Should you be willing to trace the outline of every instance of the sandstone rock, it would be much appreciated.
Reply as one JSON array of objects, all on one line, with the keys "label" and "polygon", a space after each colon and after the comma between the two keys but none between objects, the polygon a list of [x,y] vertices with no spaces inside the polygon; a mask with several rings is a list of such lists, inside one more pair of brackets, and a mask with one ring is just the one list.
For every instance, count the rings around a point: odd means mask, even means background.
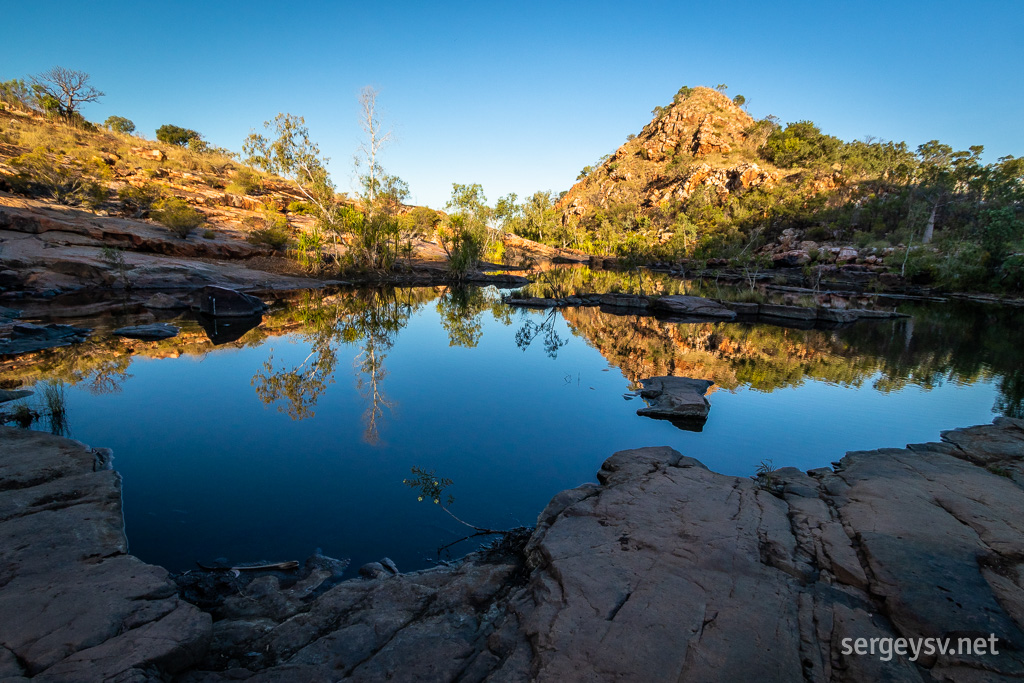
[{"label": "sandstone rock", "polygon": [[858,258],[858,252],[856,249],[849,247],[841,247],[836,255],[836,261],[840,263],[846,263],[854,261]]},{"label": "sandstone rock", "polygon": [[108,468],[109,452],[94,451],[76,442],[37,432],[0,427],[0,552],[0,613],[9,616],[0,621],[0,651],[12,652],[24,674],[41,681],[128,680],[133,676],[166,676],[198,662],[210,637],[210,617],[178,599],[165,571],[127,555],[121,510],[120,477]]},{"label": "sandstone rock", "polygon": [[166,155],[162,150],[156,149],[150,149],[140,148],[131,148],[131,153],[156,161],[163,161],[167,159]]},{"label": "sandstone rock", "polygon": [[176,297],[163,293],[157,293],[144,302],[144,306],[151,309],[171,309],[186,308],[189,306]]},{"label": "sandstone rock", "polygon": [[810,253],[802,249],[798,249],[780,253],[772,256],[772,262],[775,267],[792,267],[805,265],[811,261]]},{"label": "sandstone rock", "polygon": [[817,313],[816,309],[807,307],[770,304],[761,304],[759,308],[759,314],[763,316],[796,320],[813,321],[817,319]]},{"label": "sandstone rock", "polygon": [[621,293],[607,293],[600,296],[600,303],[603,307],[645,310],[650,307],[650,300],[647,296]]},{"label": "sandstone rock", "polygon": [[261,314],[266,308],[265,304],[257,297],[230,289],[217,286],[206,286],[197,294],[198,306],[201,313],[214,317],[249,317]]},{"label": "sandstone rock", "polygon": [[687,316],[730,320],[736,318],[736,313],[716,301],[695,296],[681,295],[670,295],[654,298],[650,306],[654,311],[680,316]]},{"label": "sandstone rock", "polygon": [[643,387],[639,395],[647,402],[647,406],[636,411],[638,415],[683,422],[693,426],[701,425],[706,419],[711,405],[705,397],[706,392],[715,383],[709,380],[695,379],[683,377],[664,376],[640,380]]},{"label": "sandstone rock", "polygon": [[173,325],[166,323],[153,323],[147,324],[124,327],[114,330],[114,334],[119,336],[149,341],[160,340],[177,336],[179,329]]},{"label": "sandstone rock", "polygon": [[565,301],[561,299],[534,297],[513,297],[505,300],[506,305],[530,308],[556,308],[565,305]]}]

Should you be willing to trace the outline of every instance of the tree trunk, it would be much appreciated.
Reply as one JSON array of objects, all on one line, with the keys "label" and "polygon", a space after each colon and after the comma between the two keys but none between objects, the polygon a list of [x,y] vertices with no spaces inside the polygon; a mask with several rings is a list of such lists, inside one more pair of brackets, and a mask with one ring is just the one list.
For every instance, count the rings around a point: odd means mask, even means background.
[{"label": "tree trunk", "polygon": [[922,244],[929,244],[932,240],[934,232],[935,222],[938,205],[937,203],[933,205],[929,218],[925,228],[924,234],[922,240]]}]

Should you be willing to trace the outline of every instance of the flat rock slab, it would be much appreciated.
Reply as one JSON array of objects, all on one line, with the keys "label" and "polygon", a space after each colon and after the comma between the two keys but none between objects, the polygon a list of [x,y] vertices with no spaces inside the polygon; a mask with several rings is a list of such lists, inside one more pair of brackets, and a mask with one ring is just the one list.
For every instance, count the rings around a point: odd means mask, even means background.
[{"label": "flat rock slab", "polygon": [[[190,683],[233,680],[270,681],[394,680],[467,681],[850,681],[997,681],[1024,677],[1024,520],[1024,491],[1012,480],[975,463],[974,448],[986,453],[982,461],[1006,466],[1024,459],[1024,421],[1001,418],[993,425],[946,433],[943,443],[847,454],[835,471],[823,468],[810,475],[788,467],[758,479],[721,475],[665,446],[617,452],[602,465],[597,481],[556,495],[541,514],[525,548],[525,566],[473,557],[456,568],[348,581],[320,596],[305,612],[281,618],[270,615],[274,602],[244,595],[247,613],[217,622],[213,648],[205,663],[178,679]],[[855,639],[936,638],[985,638],[996,635],[998,654],[930,654],[917,657],[854,654]]]},{"label": "flat rock slab", "polygon": [[4,390],[0,389],[0,403],[3,403],[27,397],[32,395],[34,391],[28,390]]},{"label": "flat rock slab", "polygon": [[114,330],[114,334],[119,336],[150,341],[171,338],[177,336],[180,330],[175,326],[168,323],[154,323],[124,327]]},{"label": "flat rock slab", "polygon": [[706,420],[711,406],[705,395],[714,382],[708,380],[669,376],[661,376],[641,380],[642,388],[640,395],[649,405],[636,411],[638,415],[701,424]]},{"label": "flat rock slab", "polygon": [[90,448],[70,440],[38,432],[0,427],[0,615],[0,655],[0,672],[6,679],[30,678],[41,681],[155,680],[197,663],[209,642],[211,617],[179,599],[166,571],[128,555],[123,523],[119,475],[110,469],[110,451]]},{"label": "flat rock slab", "polygon": [[726,320],[732,320],[736,318],[737,313],[716,301],[700,297],[684,295],[670,295],[652,299],[651,308],[658,312],[670,314],[676,316],[690,316],[700,318],[706,318]]},{"label": "flat rock slab", "polygon": [[[1024,490],[1015,478],[1024,460],[1024,420],[998,418],[993,425],[946,432],[942,442],[846,454],[834,470],[785,468],[753,478],[721,475],[665,446],[617,452],[604,462],[595,482],[555,495],[524,544],[498,555],[476,554],[453,566],[402,575],[383,567],[310,598],[301,585],[285,587],[273,576],[261,577],[225,602],[216,624],[177,598],[165,572],[124,554],[117,474],[108,469],[110,455],[55,436],[0,429],[0,613],[22,618],[0,620],[0,675],[63,681],[168,679],[176,670],[178,683],[225,681],[634,681],[998,681],[1024,678]],[[951,652],[857,655],[852,645],[896,639],[951,639]],[[962,639],[987,642],[994,635],[997,653],[960,650]]]},{"label": "flat rock slab", "polygon": [[39,325],[28,323],[15,323],[11,329],[10,339],[0,339],[0,356],[14,356],[46,349],[67,346],[84,341],[90,336],[92,330],[68,325],[57,324]]}]

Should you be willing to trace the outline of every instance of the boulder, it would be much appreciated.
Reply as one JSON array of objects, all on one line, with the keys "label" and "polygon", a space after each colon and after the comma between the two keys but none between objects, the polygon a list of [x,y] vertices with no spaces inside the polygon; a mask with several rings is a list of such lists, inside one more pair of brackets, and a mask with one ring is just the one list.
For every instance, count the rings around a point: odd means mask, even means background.
[{"label": "boulder", "polygon": [[836,261],[840,263],[846,263],[854,261],[858,258],[858,251],[851,247],[841,247],[836,256]]},{"label": "boulder", "polygon": [[149,341],[159,340],[176,337],[180,329],[168,323],[154,323],[152,324],[147,324],[123,327],[115,330],[114,334],[119,336]]},{"label": "boulder", "polygon": [[787,251],[772,256],[773,267],[792,267],[805,265],[811,261],[810,255],[806,250],[800,249]]},{"label": "boulder", "polygon": [[669,376],[663,376],[640,380],[643,387],[639,395],[648,403],[646,407],[636,410],[638,415],[681,422],[687,428],[698,430],[708,416],[710,404],[704,395],[715,382],[708,380]]},{"label": "boulder", "polygon": [[717,301],[695,296],[681,295],[671,295],[655,298],[651,304],[651,308],[657,312],[675,315],[732,320],[737,314]]},{"label": "boulder", "polygon": [[151,309],[172,309],[187,308],[188,305],[176,297],[161,292],[154,295],[144,302],[144,306]]},{"label": "boulder", "polygon": [[262,314],[266,307],[262,300],[251,295],[224,287],[210,285],[203,288],[198,295],[198,306],[201,313],[213,317],[248,317]]}]

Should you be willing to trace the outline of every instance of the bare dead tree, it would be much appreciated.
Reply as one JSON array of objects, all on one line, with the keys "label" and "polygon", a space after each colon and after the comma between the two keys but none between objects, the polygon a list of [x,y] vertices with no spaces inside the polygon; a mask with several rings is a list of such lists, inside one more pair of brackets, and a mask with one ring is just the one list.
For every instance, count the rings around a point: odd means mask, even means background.
[{"label": "bare dead tree", "polygon": [[382,168],[377,160],[380,150],[391,138],[392,132],[383,130],[377,110],[376,103],[379,91],[371,86],[366,86],[360,91],[359,100],[361,107],[361,125],[365,133],[366,137],[359,147],[362,159],[357,156],[356,161],[357,166],[364,162],[368,168],[362,179],[366,190],[366,197],[369,204],[373,204],[382,172]]},{"label": "bare dead tree", "polygon": [[52,98],[58,109],[59,114],[66,120],[70,120],[82,104],[96,101],[105,94],[94,87],[89,83],[90,77],[89,73],[68,69],[60,66],[56,66],[48,70],[31,77],[32,85],[45,96]]}]

